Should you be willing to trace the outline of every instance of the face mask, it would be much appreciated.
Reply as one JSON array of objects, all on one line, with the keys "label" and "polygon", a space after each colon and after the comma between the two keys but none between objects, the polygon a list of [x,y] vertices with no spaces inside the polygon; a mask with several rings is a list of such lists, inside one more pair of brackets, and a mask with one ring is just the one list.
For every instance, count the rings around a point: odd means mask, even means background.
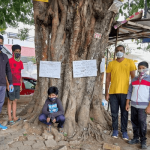
[{"label": "face mask", "polygon": [[146,74],[146,72],[150,69],[147,68],[145,69],[138,69],[139,77],[139,79],[142,79]]},{"label": "face mask", "polygon": [[124,53],[119,51],[119,52],[116,53],[116,55],[118,58],[122,58],[124,55]]},{"label": "face mask", "polygon": [[138,69],[139,74],[145,74],[148,70],[148,68],[144,69]]},{"label": "face mask", "polygon": [[15,58],[19,59],[18,58],[22,55],[19,53],[15,53]]},{"label": "face mask", "polygon": [[57,100],[56,99],[56,97],[50,98],[51,97],[47,98],[51,101]]},{"label": "face mask", "polygon": [[4,45],[0,45],[0,52],[2,50],[3,46]]}]

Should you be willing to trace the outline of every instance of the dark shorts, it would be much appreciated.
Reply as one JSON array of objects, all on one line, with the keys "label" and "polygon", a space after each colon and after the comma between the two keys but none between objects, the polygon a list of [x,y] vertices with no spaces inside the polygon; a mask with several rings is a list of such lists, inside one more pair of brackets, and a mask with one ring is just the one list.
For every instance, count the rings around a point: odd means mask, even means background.
[{"label": "dark shorts", "polygon": [[6,91],[6,97],[7,97],[12,101],[16,99],[20,99],[20,86],[14,86],[14,91],[12,92]]}]

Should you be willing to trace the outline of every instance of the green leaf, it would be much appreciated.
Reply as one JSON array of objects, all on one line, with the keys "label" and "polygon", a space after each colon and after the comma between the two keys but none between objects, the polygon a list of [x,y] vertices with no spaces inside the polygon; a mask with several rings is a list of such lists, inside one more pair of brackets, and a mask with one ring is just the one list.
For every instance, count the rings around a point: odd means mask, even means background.
[{"label": "green leaf", "polygon": [[21,29],[19,30],[19,34],[16,36],[20,37],[18,38],[23,41],[26,40],[29,35],[30,34],[28,34],[30,29],[26,28]]},{"label": "green leaf", "polygon": [[34,21],[32,20],[34,19],[33,16],[33,5],[31,1],[32,0],[11,0],[13,1],[7,0],[1,0],[0,3],[0,9],[1,7],[0,14],[0,28],[3,28],[3,26],[9,27],[8,26],[16,27],[18,24],[18,22],[21,22],[26,24],[33,25]]},{"label": "green leaf", "polygon": [[23,134],[23,136],[27,136],[27,134]]},{"label": "green leaf", "polygon": [[94,121],[94,118],[91,117],[90,119],[92,120],[90,121]]}]

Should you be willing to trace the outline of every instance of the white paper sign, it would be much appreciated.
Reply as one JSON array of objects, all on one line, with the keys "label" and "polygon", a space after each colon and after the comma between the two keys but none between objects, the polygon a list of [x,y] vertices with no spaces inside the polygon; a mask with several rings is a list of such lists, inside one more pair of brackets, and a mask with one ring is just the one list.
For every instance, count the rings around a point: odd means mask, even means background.
[{"label": "white paper sign", "polygon": [[40,63],[39,76],[42,77],[56,78],[60,78],[61,70],[61,62],[49,61],[40,61]]},{"label": "white paper sign", "polygon": [[86,77],[97,76],[97,67],[96,60],[83,60],[81,61],[73,61],[73,77],[75,78],[82,77]]},{"label": "white paper sign", "polygon": [[106,72],[105,71],[105,58],[102,58],[102,61],[100,65],[100,73]]}]

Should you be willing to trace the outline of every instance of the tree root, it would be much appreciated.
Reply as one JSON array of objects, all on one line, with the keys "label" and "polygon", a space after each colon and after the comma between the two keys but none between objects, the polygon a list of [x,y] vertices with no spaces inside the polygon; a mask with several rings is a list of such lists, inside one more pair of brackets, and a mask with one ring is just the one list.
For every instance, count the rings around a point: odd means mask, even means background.
[{"label": "tree root", "polygon": [[64,140],[64,137],[62,133],[59,133],[57,129],[53,127],[52,126],[51,133],[53,134],[54,138],[57,142],[60,141]]},{"label": "tree root", "polygon": [[101,131],[99,130],[101,129],[99,129],[95,127],[95,129],[89,122],[88,127],[89,128],[84,128],[84,131],[82,133],[80,138],[79,136],[80,140],[81,141],[85,141],[89,138],[87,137],[94,137],[92,138],[96,139],[96,141],[100,142],[101,140],[105,140],[105,138]]}]

